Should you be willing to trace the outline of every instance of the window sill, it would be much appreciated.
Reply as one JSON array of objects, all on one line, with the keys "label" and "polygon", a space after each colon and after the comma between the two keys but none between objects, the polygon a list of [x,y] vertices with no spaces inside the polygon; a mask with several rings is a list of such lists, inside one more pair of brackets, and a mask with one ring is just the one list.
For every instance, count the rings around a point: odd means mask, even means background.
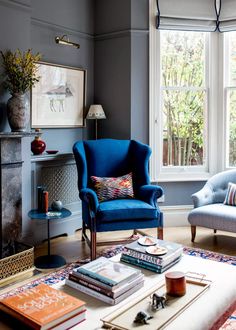
[{"label": "window sill", "polygon": [[209,173],[188,173],[182,174],[184,173],[179,174],[175,173],[167,173],[159,175],[158,179],[155,178],[151,181],[154,182],[159,182],[157,183],[164,182],[182,182],[201,181],[207,181],[211,176],[211,174]]}]

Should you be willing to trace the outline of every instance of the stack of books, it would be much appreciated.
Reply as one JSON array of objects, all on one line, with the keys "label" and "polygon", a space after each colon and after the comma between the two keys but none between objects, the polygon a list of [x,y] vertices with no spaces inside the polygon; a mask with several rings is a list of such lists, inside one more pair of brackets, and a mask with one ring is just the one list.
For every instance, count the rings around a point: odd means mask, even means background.
[{"label": "stack of books", "polygon": [[75,268],[66,280],[66,284],[76,289],[101,300],[109,304],[114,305],[124,300],[143,286],[144,282],[144,276],[139,269],[133,268],[118,262],[114,262],[104,257],[101,257],[81,267]]},{"label": "stack of books", "polygon": [[183,248],[180,244],[172,242],[157,239],[152,237],[145,236],[140,239],[131,243],[126,245],[124,251],[121,256],[121,261],[137,266],[153,271],[157,273],[162,273],[177,263],[181,258],[183,252]]},{"label": "stack of books", "polygon": [[[59,290],[53,288],[45,284],[39,284],[39,285],[21,292],[13,296],[6,297],[0,301],[0,309],[3,313],[0,317],[4,319],[4,314],[6,314],[8,322],[13,322],[20,321],[20,325],[14,324],[13,329],[22,329],[29,328],[41,330],[51,329],[56,330],[61,330],[68,329],[76,325],[85,320],[85,314],[86,310],[84,301],[71,296]],[[8,316],[12,316],[10,320]]]}]

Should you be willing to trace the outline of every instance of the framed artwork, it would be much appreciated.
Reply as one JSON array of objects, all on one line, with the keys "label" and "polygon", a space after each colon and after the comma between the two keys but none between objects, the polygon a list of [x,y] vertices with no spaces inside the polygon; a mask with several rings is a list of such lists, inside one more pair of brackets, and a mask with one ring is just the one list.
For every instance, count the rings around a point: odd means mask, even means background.
[{"label": "framed artwork", "polygon": [[86,88],[86,70],[79,68],[64,66],[43,62],[37,62],[40,79],[38,83],[36,83],[31,92],[31,128],[51,128],[84,127],[85,123],[84,117]]}]

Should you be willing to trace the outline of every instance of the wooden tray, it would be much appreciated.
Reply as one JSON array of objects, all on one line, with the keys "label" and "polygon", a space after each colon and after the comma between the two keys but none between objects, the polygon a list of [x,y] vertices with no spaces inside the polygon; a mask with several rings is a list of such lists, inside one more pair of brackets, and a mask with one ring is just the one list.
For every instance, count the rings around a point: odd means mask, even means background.
[{"label": "wooden tray", "polygon": [[[159,295],[165,295],[166,293],[165,280],[147,291],[141,296],[112,313],[101,319],[104,328],[115,330],[126,330],[137,329],[152,330],[163,329],[180,314],[201,295],[209,288],[211,282],[199,274],[191,273],[186,273],[186,294],[181,297],[173,297],[167,296],[167,300],[166,307],[163,309],[153,310],[151,304],[151,297],[153,293],[157,293]],[[138,324],[133,322],[138,312],[143,311],[154,317],[148,321],[148,324]]]}]

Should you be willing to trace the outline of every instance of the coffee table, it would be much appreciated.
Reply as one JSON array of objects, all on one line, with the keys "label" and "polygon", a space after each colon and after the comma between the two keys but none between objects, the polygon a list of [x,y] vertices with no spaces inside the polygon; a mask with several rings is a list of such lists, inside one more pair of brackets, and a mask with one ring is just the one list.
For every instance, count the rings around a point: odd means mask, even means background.
[{"label": "coffee table", "polygon": [[[204,273],[208,279],[213,280],[209,289],[185,310],[171,323],[165,329],[171,330],[208,330],[214,323],[229,307],[236,300],[236,267],[222,263],[187,255],[183,255],[181,261],[170,269],[186,272]],[[85,330],[96,330],[101,329],[102,325],[100,319],[136,298],[153,286],[164,280],[164,275],[155,273],[141,269],[145,276],[144,287],[122,302],[114,306],[108,305],[94,298],[73,289],[61,283],[54,286],[85,301],[87,306],[86,320],[72,329]],[[119,262],[120,255],[111,258],[115,261]],[[141,327],[145,330],[145,326]]]}]

